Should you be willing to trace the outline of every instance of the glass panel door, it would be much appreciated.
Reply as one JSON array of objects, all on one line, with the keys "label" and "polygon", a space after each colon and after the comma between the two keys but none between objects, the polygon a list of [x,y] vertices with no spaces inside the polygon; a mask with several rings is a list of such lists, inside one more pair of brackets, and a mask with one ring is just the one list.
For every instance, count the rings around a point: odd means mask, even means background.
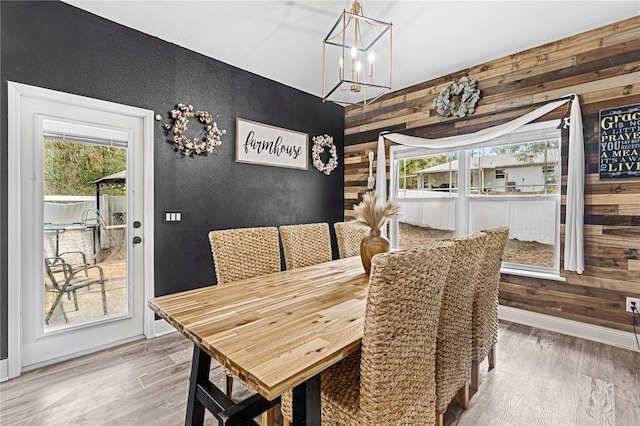
[{"label": "glass panel door", "polygon": [[145,280],[144,195],[144,175],[153,173],[151,166],[145,174],[144,145],[152,139],[152,112],[90,98],[19,84],[18,101],[12,106],[19,113],[19,207],[17,224],[20,234],[19,278],[10,284],[20,295],[20,318],[11,317],[19,321],[20,369],[30,369],[144,336],[145,321]]}]

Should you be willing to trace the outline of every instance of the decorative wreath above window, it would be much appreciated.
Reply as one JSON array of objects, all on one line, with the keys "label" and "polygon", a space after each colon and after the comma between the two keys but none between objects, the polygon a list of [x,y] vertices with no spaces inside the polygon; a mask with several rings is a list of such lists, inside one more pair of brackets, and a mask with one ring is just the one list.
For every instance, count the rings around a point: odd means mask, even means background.
[{"label": "decorative wreath above window", "polygon": [[[314,143],[312,150],[313,165],[320,171],[327,175],[328,175],[337,167],[338,161],[336,146],[333,143],[333,137],[326,135],[314,136],[312,139]],[[320,155],[325,151],[325,147],[329,147],[330,159],[325,165],[320,158]]]},{"label": "decorative wreath above window", "polygon": [[471,114],[475,111],[475,106],[480,97],[480,91],[476,86],[476,81],[465,76],[442,90],[437,98],[433,100],[432,104],[436,109],[440,117],[457,116],[461,118]]},{"label": "decorative wreath above window", "polygon": [[[210,113],[205,111],[194,111],[193,105],[187,105],[183,103],[179,103],[176,109],[171,111],[171,115],[174,120],[174,124],[164,124],[164,126],[169,132],[173,133],[173,140],[177,146],[177,149],[186,155],[191,156],[208,153],[213,153],[216,147],[222,145],[221,137],[227,131],[218,129],[216,121],[212,123],[212,117]],[[195,117],[205,125],[202,141],[196,136],[192,141],[185,136],[188,120]],[[162,116],[156,115],[156,120],[162,122]]]}]

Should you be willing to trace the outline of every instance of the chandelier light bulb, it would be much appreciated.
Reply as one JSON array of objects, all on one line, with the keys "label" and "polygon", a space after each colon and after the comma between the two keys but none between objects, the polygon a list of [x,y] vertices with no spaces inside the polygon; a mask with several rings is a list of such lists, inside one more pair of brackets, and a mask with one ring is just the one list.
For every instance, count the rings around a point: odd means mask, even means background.
[{"label": "chandelier light bulb", "polygon": [[370,52],[368,56],[369,64],[369,77],[372,78],[373,72],[373,68],[374,56],[373,52]]},{"label": "chandelier light bulb", "polygon": [[357,53],[357,49],[354,45],[351,49],[352,64],[351,65],[351,79],[354,80],[354,76],[356,73]]}]

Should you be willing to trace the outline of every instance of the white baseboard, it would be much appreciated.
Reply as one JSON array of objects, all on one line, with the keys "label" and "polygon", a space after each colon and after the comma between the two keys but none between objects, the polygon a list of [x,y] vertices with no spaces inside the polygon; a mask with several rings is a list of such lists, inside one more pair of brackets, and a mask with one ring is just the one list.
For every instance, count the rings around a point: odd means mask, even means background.
[{"label": "white baseboard", "polygon": [[524,310],[501,305],[499,308],[499,318],[503,320],[551,331],[563,334],[586,339],[639,352],[635,336],[633,333],[590,324]]},{"label": "white baseboard", "polygon": [[155,337],[159,337],[166,334],[177,331],[177,330],[163,319],[159,319],[154,322]]},{"label": "white baseboard", "polygon": [[0,382],[2,382],[8,380],[8,374],[7,359],[3,359],[1,360],[0,361]]}]

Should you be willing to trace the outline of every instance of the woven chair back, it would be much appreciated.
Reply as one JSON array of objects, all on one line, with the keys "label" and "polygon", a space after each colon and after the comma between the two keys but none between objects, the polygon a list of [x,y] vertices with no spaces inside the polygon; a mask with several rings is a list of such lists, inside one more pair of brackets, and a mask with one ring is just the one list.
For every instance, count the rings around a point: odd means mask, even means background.
[{"label": "woven chair back", "polygon": [[217,282],[220,284],[277,272],[281,271],[281,262],[278,232],[276,227],[259,227],[255,228],[246,228],[212,231],[208,234],[216,271]]},{"label": "woven chair back", "polygon": [[340,258],[345,258],[360,255],[360,244],[363,238],[368,235],[370,231],[365,227],[356,225],[355,223],[349,222],[336,222],[334,225]]},{"label": "woven chair back", "polygon": [[442,295],[455,247],[453,242],[441,242],[428,247],[381,254],[373,257],[361,350],[360,373],[360,406],[359,419],[362,425],[388,424],[393,425],[420,425],[433,424],[435,419],[435,362],[437,327]]},{"label": "woven chair back", "polygon": [[283,248],[286,266],[288,270],[330,261],[332,260],[331,241],[329,226],[327,223],[314,223],[312,224],[288,225],[279,227]]},{"label": "woven chair back", "polygon": [[472,361],[481,362],[488,354],[497,341],[498,327],[498,299],[500,276],[500,269],[505,246],[508,239],[509,229],[505,226],[481,231],[487,235],[486,248],[484,255],[480,262],[480,268],[477,279],[473,304],[472,323]]},{"label": "woven chair back", "polygon": [[436,409],[439,413],[444,412],[454,396],[466,383],[470,376],[471,364],[471,334],[472,308],[476,281],[482,257],[483,258],[487,236],[481,232],[451,239],[455,244],[455,250],[447,278],[443,294],[439,318],[437,350],[436,359],[436,390],[437,394]]}]

